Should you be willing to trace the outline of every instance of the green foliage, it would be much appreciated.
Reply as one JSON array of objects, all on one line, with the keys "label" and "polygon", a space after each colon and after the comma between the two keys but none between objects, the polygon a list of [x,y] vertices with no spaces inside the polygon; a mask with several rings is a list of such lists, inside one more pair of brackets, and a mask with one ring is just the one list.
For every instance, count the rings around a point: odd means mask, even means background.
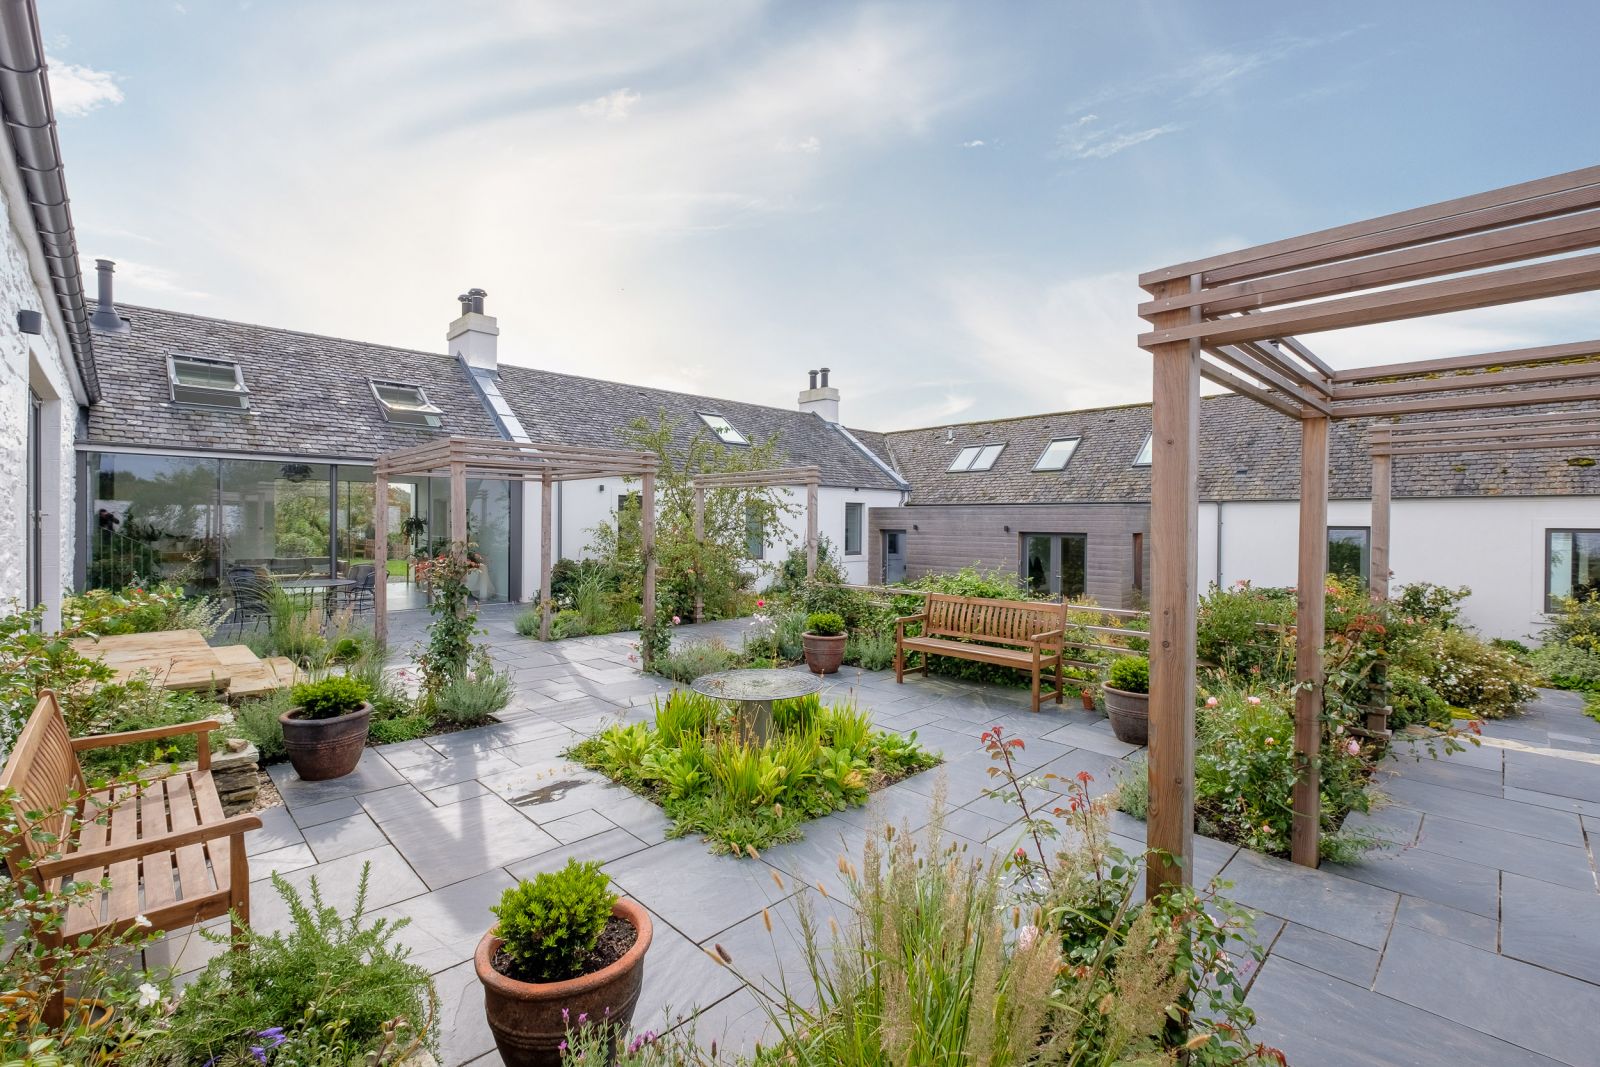
[{"label": "green foliage", "polygon": [[845,634],[845,622],[842,616],[833,612],[816,612],[809,615],[805,620],[806,631],[815,636],[838,636]]},{"label": "green foliage", "polygon": [[[76,706],[71,732],[77,735],[118,733],[187,723],[224,716],[229,709],[199,693],[167,691],[144,680],[135,680],[122,684],[106,684],[87,694]],[[183,734],[157,740],[82,751],[78,757],[85,770],[108,774],[123,774],[154,763],[179,763],[196,759],[198,734]],[[220,730],[211,733],[211,745],[214,750],[224,742]]]},{"label": "green foliage", "polygon": [[287,756],[279,716],[295,707],[291,691],[280,690],[261,698],[242,701],[234,710],[233,732],[256,745],[262,763],[278,762]]},{"label": "green foliage", "polygon": [[186,596],[181,586],[172,582],[163,582],[150,589],[136,584],[117,591],[105,589],[91,589],[79,595],[66,597],[62,604],[62,624],[66,628],[101,636],[189,629],[194,629],[209,637],[214,633],[218,622],[226,613],[226,607],[211,599]]},{"label": "green foliage", "polygon": [[1144,656],[1123,656],[1113,661],[1108,673],[1108,683],[1111,687],[1128,693],[1145,694],[1149,693],[1149,662]]},{"label": "green foliage", "polygon": [[[307,900],[281,874],[272,874],[273,885],[287,907],[289,920],[283,933],[244,932],[245,951],[218,953],[188,988],[153,1047],[151,1062],[198,1064],[244,1054],[254,1045],[272,1053],[263,1062],[278,1067],[309,1061],[298,1058],[306,1046],[319,1047],[319,1064],[362,1063],[367,1052],[392,1047],[399,1019],[402,1045],[421,1037],[427,1047],[436,1046],[436,1030],[427,1028],[434,1013],[432,984],[426,970],[408,961],[409,950],[395,940],[409,919],[366,921],[365,908],[371,867],[363,865],[352,913],[344,917],[323,899],[317,879],[311,878]],[[227,933],[200,932],[210,941],[227,942]]]},{"label": "green foliage", "polygon": [[1387,675],[1390,711],[1388,721],[1391,729],[1400,729],[1414,725],[1436,726],[1447,725],[1452,718],[1449,703],[1422,680],[1405,669],[1390,669]]},{"label": "green foliage", "polygon": [[569,638],[587,636],[592,633],[581,613],[573,609],[562,609],[552,616],[550,632],[552,640],[561,640]]},{"label": "green foliage", "polygon": [[72,649],[71,638],[88,635],[83,630],[69,626],[58,634],[46,635],[41,632],[44,608],[38,606],[0,617],[0,752],[8,751],[32,713],[42,690],[54,690],[61,698],[70,724],[76,694],[111,678],[113,672],[98,660],[88,658]]},{"label": "green foliage", "polygon": [[374,721],[370,724],[369,735],[373,743],[381,745],[404,742],[427,736],[433,730],[433,722],[428,716],[419,714],[409,714]]},{"label": "green foliage", "polygon": [[357,678],[340,675],[333,675],[317,681],[302,683],[293,687],[292,699],[300,711],[300,717],[307,719],[327,719],[358,712],[371,696],[371,690]]},{"label": "green foliage", "polygon": [[472,545],[456,545],[449,551],[416,563],[417,581],[431,586],[429,608],[432,618],[426,642],[418,651],[417,659],[422,672],[422,699],[429,707],[442,689],[451,681],[467,672],[473,657],[475,637],[483,632],[476,625],[477,613],[472,603],[466,579],[483,565]]},{"label": "green foliage", "polygon": [[656,660],[653,668],[655,673],[672,680],[688,684],[703,675],[733,668],[739,662],[739,655],[719,640],[711,639],[682,644]]},{"label": "green foliage", "polygon": [[609,880],[596,863],[571,860],[559,871],[541,873],[532,881],[525,880],[506,890],[494,911],[504,953],[515,963],[514,979],[539,983],[562,981],[583,973],[587,957],[593,952],[618,897],[609,888]]},{"label": "green foliage", "polygon": [[647,624],[641,622],[639,631],[640,635],[638,647],[644,671],[654,671],[657,663],[670,654],[672,645],[672,631],[678,617],[667,612],[658,599],[657,609],[653,619]]},{"label": "green foliage", "polygon": [[542,614],[538,607],[531,607],[524,610],[517,615],[514,622],[514,628],[519,635],[526,637],[537,637],[540,631],[542,620]]},{"label": "green foliage", "polygon": [[846,643],[845,662],[872,671],[887,669],[893,665],[895,650],[895,641],[892,633],[858,633],[850,635]]},{"label": "green foliage", "polygon": [[1266,682],[1285,683],[1293,679],[1293,639],[1290,632],[1295,616],[1294,594],[1287,590],[1255,587],[1243,582],[1226,589],[1213,585],[1201,600],[1197,616],[1196,647],[1198,660],[1219,667],[1230,676],[1238,678],[1253,677]]},{"label": "green foliage", "polygon": [[1580,645],[1550,642],[1531,653],[1530,664],[1542,679],[1555,688],[1573,690],[1600,691],[1600,652]]},{"label": "green foliage", "polygon": [[325,662],[328,649],[328,641],[323,632],[321,621],[313,616],[313,605],[308,599],[292,595],[273,583],[270,587],[267,597],[268,612],[266,641],[268,654],[286,656],[304,668]]},{"label": "green foliage", "polygon": [[803,822],[864,801],[870,790],[934,765],[938,760],[919,746],[914,738],[873,731],[867,716],[850,704],[825,706],[814,696],[774,702],[774,736],[762,747],[741,739],[730,713],[714,700],[693,694],[677,693],[656,701],[654,728],[644,723],[614,726],[574,747],[570,756],[659,802],[673,822],[672,835],[705,834],[715,850],[746,854],[798,836]]},{"label": "green foliage", "polygon": [[474,671],[462,674],[447,681],[435,696],[431,709],[436,721],[455,726],[469,726],[489,721],[493,715],[507,706],[513,694],[513,679],[509,673],[495,671],[486,659]]},{"label": "green foliage", "polygon": [[1450,627],[1456,624],[1462,612],[1462,604],[1471,592],[1467,586],[1452,588],[1425,582],[1404,584],[1393,594],[1394,610],[1400,615],[1428,625],[1443,627]]},{"label": "green foliage", "polygon": [[1549,626],[1540,636],[1545,644],[1564,644],[1600,654],[1600,590],[1591,590],[1582,597],[1565,597],[1558,602],[1558,610],[1551,618]]},{"label": "green foliage", "polygon": [[1466,630],[1451,628],[1427,630],[1405,646],[1391,651],[1394,663],[1411,673],[1451,705],[1479,717],[1498,718],[1517,713],[1524,704],[1535,696],[1536,674],[1514,655],[1491,645]]}]

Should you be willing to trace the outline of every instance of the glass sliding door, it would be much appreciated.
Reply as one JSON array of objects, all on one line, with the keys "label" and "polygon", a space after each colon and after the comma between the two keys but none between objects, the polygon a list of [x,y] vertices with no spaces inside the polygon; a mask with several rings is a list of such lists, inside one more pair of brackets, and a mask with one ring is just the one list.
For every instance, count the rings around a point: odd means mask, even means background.
[{"label": "glass sliding door", "polygon": [[221,495],[225,542],[224,562],[226,568],[244,568],[279,578],[333,577],[335,568],[332,534],[333,489],[332,470],[329,464],[247,460],[222,460]]},{"label": "glass sliding door", "polygon": [[1023,534],[1021,572],[1029,590],[1037,595],[1060,597],[1070,600],[1080,599],[1086,594],[1087,534]]},{"label": "glass sliding door", "polygon": [[[473,595],[484,601],[505,601],[510,595],[511,534],[510,483],[501,480],[467,479],[466,488],[468,541],[483,566],[469,578],[469,587]],[[434,553],[447,550],[450,542],[449,511],[450,486],[447,478],[431,478],[429,484],[427,539]]]},{"label": "glass sliding door", "polygon": [[196,590],[214,588],[219,572],[221,521],[217,506],[218,463],[216,459],[135,454],[91,453],[86,460],[90,479],[86,574],[87,587],[117,589],[141,582],[171,580],[184,582]]}]

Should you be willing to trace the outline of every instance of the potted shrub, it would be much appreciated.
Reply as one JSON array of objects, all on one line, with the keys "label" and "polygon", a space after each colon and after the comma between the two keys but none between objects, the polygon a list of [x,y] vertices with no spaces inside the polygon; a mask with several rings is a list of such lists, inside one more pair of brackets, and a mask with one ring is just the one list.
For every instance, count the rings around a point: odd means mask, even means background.
[{"label": "potted shrub", "polygon": [[285,750],[298,776],[303,780],[316,781],[341,777],[354,770],[366,743],[371,713],[368,689],[360,680],[346,676],[332,676],[322,680],[298,685],[291,692],[296,706],[279,716]]},{"label": "potted shrub", "polygon": [[1102,686],[1106,709],[1116,737],[1127,743],[1142,745],[1148,742],[1148,714],[1149,666],[1147,658],[1140,656],[1123,656],[1112,663],[1106,681]]},{"label": "potted shrub", "polygon": [[628,1030],[643,980],[643,963],[653,935],[649,914],[635,902],[617,898],[597,863],[570,860],[564,868],[508,888],[493,911],[499,922],[482,937],[475,954],[475,971],[484,988],[486,1017],[506,1067],[558,1067],[569,1021],[574,1026],[580,1018],[611,1023],[618,1034]]},{"label": "potted shrub", "polygon": [[804,659],[809,669],[819,675],[836,673],[842,662],[846,646],[845,621],[839,614],[831,612],[818,612],[808,616],[803,637]]}]

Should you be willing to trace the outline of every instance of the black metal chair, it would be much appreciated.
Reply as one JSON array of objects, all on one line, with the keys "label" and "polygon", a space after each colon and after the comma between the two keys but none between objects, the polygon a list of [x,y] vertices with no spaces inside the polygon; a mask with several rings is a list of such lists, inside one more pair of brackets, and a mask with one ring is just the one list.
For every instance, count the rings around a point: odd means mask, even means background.
[{"label": "black metal chair", "polygon": [[232,613],[227,622],[235,625],[237,633],[242,636],[247,623],[253,626],[260,620],[271,617],[272,585],[270,579],[264,579],[252,568],[236,567],[229,570],[225,583],[232,602]]},{"label": "black metal chair", "polygon": [[363,564],[351,567],[350,578],[356,583],[344,590],[342,600],[354,613],[375,610],[376,565],[372,564]]}]

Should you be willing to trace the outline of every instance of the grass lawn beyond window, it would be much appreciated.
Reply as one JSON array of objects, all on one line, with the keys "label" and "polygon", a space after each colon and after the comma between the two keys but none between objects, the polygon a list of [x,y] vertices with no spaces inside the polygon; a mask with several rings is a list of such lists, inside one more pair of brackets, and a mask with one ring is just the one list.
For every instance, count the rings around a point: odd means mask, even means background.
[{"label": "grass lawn beyond window", "polygon": [[655,703],[655,724],[616,725],[576,745],[568,755],[658,803],[673,821],[672,836],[703,833],[717,852],[747,853],[800,837],[804,822],[865,801],[870,792],[937,764],[940,759],[909,738],[873,729],[869,717],[851,702],[824,705],[815,695],[774,703],[775,735],[762,747],[739,741],[731,711],[711,698],[688,692],[677,692]]}]

